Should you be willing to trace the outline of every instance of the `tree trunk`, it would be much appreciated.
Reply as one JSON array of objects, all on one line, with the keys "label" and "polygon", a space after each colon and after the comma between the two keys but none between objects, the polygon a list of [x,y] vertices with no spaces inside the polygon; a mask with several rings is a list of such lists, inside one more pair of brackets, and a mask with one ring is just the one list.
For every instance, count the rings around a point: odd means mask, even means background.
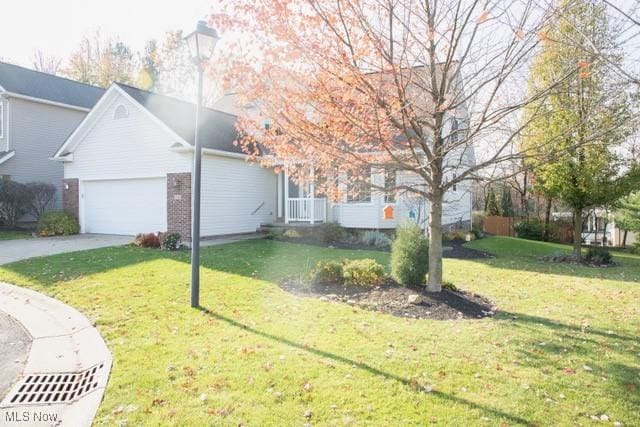
[{"label": "tree trunk", "polygon": [[429,269],[428,276],[427,291],[432,292],[440,292],[442,289],[442,195],[435,194],[430,204],[429,232],[430,236],[429,249]]},{"label": "tree trunk", "polygon": [[545,216],[544,227],[543,240],[545,241],[549,241],[549,236],[550,220],[552,204],[552,199],[547,197],[546,201]]},{"label": "tree trunk", "polygon": [[626,230],[624,230],[622,243],[622,247],[625,248],[626,248],[626,244],[627,236],[628,231]]},{"label": "tree trunk", "polygon": [[574,233],[573,252],[573,256],[576,260],[581,261],[581,238],[583,221],[582,214],[582,209],[576,209],[574,216],[575,220],[574,221]]}]

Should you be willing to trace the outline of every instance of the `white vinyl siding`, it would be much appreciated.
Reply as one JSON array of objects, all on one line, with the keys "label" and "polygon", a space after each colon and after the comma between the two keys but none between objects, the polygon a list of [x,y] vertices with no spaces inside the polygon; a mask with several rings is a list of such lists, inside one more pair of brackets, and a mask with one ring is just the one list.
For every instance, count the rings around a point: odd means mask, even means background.
[{"label": "white vinyl siding", "polygon": [[[83,137],[82,141],[73,153],[73,161],[65,164],[65,178],[78,178],[82,180],[154,177],[168,173],[190,172],[192,155],[187,153],[180,154],[172,151],[168,148],[178,142],[139,107],[118,94],[105,109],[101,115]],[[126,106],[129,113],[128,117],[114,120],[115,110],[121,106]]]},{"label": "white vinyl siding", "polygon": [[80,181],[80,212],[82,232],[87,233],[129,235],[135,235],[139,233],[160,232],[166,231],[166,178],[162,178]]},{"label": "white vinyl siding", "polygon": [[270,169],[266,169],[243,160],[213,156],[204,156],[202,170],[201,225],[201,236],[209,236],[255,232],[261,224],[274,222],[276,213],[276,191],[277,187],[276,174]]}]

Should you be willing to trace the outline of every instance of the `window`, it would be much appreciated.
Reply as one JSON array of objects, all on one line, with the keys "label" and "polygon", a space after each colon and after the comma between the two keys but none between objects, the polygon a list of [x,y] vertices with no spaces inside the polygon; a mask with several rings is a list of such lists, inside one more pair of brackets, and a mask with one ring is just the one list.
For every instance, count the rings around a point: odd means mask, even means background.
[{"label": "window", "polygon": [[354,182],[352,173],[348,174],[348,181],[347,202],[356,203],[371,202],[371,168],[366,168],[358,178]]},{"label": "window", "polygon": [[4,105],[1,101],[0,104],[0,138],[4,138]]},{"label": "window", "polygon": [[395,203],[396,201],[395,193],[396,179],[396,171],[391,169],[386,169],[384,179],[385,192],[384,203]]},{"label": "window", "polygon": [[450,139],[452,143],[456,143],[458,140],[458,129],[459,127],[458,122],[456,118],[453,118],[451,122]]},{"label": "window", "polygon": [[[452,189],[454,192],[457,191],[457,184],[454,183]],[[454,181],[457,177],[457,174],[455,173],[453,173],[453,179]]]},{"label": "window", "polygon": [[118,105],[115,110],[114,115],[114,120],[122,119],[130,117],[129,116],[129,112],[125,106],[123,105]]}]

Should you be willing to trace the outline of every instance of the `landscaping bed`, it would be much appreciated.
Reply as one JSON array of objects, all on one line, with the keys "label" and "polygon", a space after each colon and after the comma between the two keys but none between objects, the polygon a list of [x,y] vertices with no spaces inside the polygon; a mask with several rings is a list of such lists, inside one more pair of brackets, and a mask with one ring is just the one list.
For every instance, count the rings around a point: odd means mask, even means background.
[{"label": "landscaping bed", "polygon": [[409,318],[442,320],[463,319],[475,319],[493,316],[495,312],[495,308],[492,302],[481,296],[459,290],[452,290],[445,288],[439,293],[427,292],[425,287],[404,287],[389,279],[383,284],[375,287],[347,286],[336,283],[322,283],[309,285],[299,280],[291,278],[280,281],[280,287],[288,292],[298,296],[311,297],[330,302],[339,302],[359,307],[363,309]]},{"label": "landscaping bed", "polygon": [[[274,236],[271,238],[278,241],[303,244],[329,248],[390,252],[390,247],[365,245],[356,238],[346,238],[340,241],[327,242],[314,235],[312,231],[305,233],[300,233],[294,237],[288,237],[286,234]],[[443,242],[443,257],[455,259],[486,259],[494,257],[486,252],[465,247],[466,241],[461,239],[454,239],[450,241]]]}]

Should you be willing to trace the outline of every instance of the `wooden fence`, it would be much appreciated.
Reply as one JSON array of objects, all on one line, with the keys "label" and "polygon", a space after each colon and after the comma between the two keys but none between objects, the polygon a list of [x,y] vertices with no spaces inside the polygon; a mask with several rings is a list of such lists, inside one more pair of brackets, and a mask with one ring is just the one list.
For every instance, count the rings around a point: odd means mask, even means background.
[{"label": "wooden fence", "polygon": [[523,219],[520,217],[513,217],[491,216],[486,216],[484,220],[483,231],[489,234],[503,236],[516,236],[512,227]]}]

